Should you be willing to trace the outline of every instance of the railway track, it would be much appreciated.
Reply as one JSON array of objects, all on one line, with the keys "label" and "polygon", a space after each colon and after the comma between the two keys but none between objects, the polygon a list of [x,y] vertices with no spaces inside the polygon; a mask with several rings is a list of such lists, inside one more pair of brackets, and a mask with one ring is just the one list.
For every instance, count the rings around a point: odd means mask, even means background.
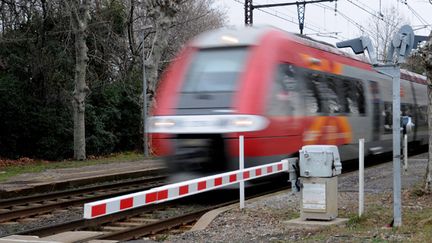
[{"label": "railway track", "polygon": [[[91,231],[92,235],[84,239],[78,239],[73,242],[85,242],[93,239],[114,240],[118,241],[135,239],[142,237],[156,234],[167,231],[185,231],[204,214],[209,211],[238,202],[238,199],[233,199],[238,197],[238,190],[230,190],[233,192],[223,192],[224,197],[219,196],[221,192],[210,192],[205,194],[213,194],[213,196],[199,195],[194,196],[190,199],[181,199],[156,205],[146,206],[90,220],[86,219],[82,219],[36,229],[26,231],[17,233],[20,235],[36,235],[43,239],[62,232],[73,231]],[[249,199],[289,188],[286,184],[279,184],[276,188],[273,183],[273,189],[269,191],[267,185],[261,185],[250,189],[247,198]],[[191,201],[204,201],[207,205],[190,204]],[[207,202],[213,200],[213,203]]]},{"label": "railway track", "polygon": [[[182,199],[157,205],[146,206],[90,220],[81,219],[22,232],[19,232],[20,235],[35,235],[43,238],[58,234],[62,232],[75,231],[80,231],[93,232],[92,235],[84,239],[79,239],[75,242],[84,242],[93,239],[118,240],[128,240],[156,234],[162,232],[185,231],[189,229],[191,224],[198,220],[205,213],[213,209],[237,202],[237,200],[230,199],[205,206],[201,205],[188,206],[184,205],[184,201],[188,201],[200,202],[200,199],[195,198],[197,195],[190,199]],[[356,168],[347,168],[343,174],[353,174]],[[267,192],[256,193],[248,198],[269,193],[267,188],[263,190]],[[376,161],[369,161],[368,167],[377,165]],[[223,196],[219,196],[219,198],[225,198],[229,197],[225,193]],[[380,158],[381,163],[386,162],[386,159]],[[234,198],[238,197],[238,193],[236,190]],[[281,188],[276,189],[281,191]],[[124,195],[124,192],[119,193]]]},{"label": "railway track", "polygon": [[28,219],[34,216],[39,216],[47,214],[52,214],[53,211],[67,208],[73,206],[78,206],[80,207],[85,203],[106,198],[135,192],[152,188],[156,186],[160,186],[166,177],[165,175],[153,175],[142,178],[101,185],[63,191],[46,194],[22,197],[18,198],[0,201],[0,223],[10,222],[11,221]]}]

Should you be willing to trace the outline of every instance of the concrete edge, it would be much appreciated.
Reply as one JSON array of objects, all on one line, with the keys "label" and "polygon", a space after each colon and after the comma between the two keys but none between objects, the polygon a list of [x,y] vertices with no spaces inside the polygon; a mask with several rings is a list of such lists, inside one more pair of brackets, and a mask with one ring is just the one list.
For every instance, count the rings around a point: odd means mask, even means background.
[{"label": "concrete edge", "polygon": [[283,221],[283,222],[288,225],[295,228],[305,228],[303,227],[316,228],[325,227],[337,225],[342,225],[346,224],[349,220],[348,218],[336,218],[332,220],[327,221],[315,220],[305,220],[301,218],[290,219],[292,220]]},{"label": "concrete edge", "polygon": [[218,216],[222,213],[235,208],[235,206],[238,206],[238,204],[233,204],[220,208],[215,209],[208,212],[203,215],[194,225],[189,231],[190,232],[198,231],[203,230]]}]

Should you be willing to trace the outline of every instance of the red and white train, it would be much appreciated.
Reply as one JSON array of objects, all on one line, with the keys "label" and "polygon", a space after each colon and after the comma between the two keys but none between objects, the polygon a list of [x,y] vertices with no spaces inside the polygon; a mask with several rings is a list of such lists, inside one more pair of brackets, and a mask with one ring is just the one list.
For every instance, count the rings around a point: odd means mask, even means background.
[{"label": "red and white train", "polygon": [[[170,167],[174,171],[194,171],[214,173],[236,169],[238,165],[238,135],[245,135],[245,167],[272,162],[295,155],[304,144],[333,144],[338,146],[342,160],[355,159],[358,155],[358,138],[365,138],[365,153],[374,154],[391,151],[392,147],[392,84],[390,79],[374,70],[369,62],[343,52],[329,45],[269,27],[240,29],[221,29],[202,34],[185,47],[168,69],[160,83],[156,98],[157,102],[147,123],[148,130],[152,135],[152,147],[155,155],[166,156]],[[415,125],[409,136],[409,143],[427,144],[427,94],[425,77],[406,71],[401,72],[401,108],[403,115],[410,115]]]}]

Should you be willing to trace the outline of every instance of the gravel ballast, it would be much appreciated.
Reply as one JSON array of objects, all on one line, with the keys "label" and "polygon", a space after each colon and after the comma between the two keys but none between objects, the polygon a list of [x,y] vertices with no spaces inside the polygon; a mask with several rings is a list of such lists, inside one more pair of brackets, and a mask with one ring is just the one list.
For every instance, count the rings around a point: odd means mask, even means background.
[{"label": "gravel ballast", "polygon": [[[222,213],[203,230],[172,235],[158,236],[151,238],[146,238],[134,242],[150,242],[154,240],[172,242],[274,242],[297,241],[317,241],[309,239],[323,228],[297,226],[295,228],[286,221],[299,217],[299,193],[285,191],[257,200],[247,201],[245,209],[241,210],[237,208]],[[365,169],[365,213],[373,205],[380,203],[392,210],[393,168],[392,161]],[[358,210],[358,171],[340,175],[338,181],[339,187],[338,206],[340,214],[355,214]],[[408,171],[402,175],[402,189],[412,188],[423,179],[426,167],[426,161],[427,154],[422,154],[410,158]],[[364,242],[369,240],[362,238],[357,240],[348,235],[335,235],[322,240],[322,242]],[[390,229],[384,238],[390,241],[405,241],[403,235],[393,234]],[[403,210],[409,210],[412,205],[403,205]],[[377,228],[390,223],[383,221]],[[375,233],[371,232],[372,241]]]}]

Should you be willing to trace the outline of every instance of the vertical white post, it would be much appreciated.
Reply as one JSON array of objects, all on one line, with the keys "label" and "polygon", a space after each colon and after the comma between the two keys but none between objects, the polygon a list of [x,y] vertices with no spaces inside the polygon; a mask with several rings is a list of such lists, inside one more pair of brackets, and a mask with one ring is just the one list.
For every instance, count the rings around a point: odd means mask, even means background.
[{"label": "vertical white post", "polygon": [[360,139],[359,140],[359,217],[361,217],[364,212],[364,138]]},{"label": "vertical white post", "polygon": [[[243,176],[244,164],[244,137],[242,134],[239,138],[239,169]],[[245,205],[244,198],[245,200],[244,183],[243,177],[240,181],[240,209],[243,209]]]},{"label": "vertical white post", "polygon": [[392,109],[393,115],[393,120],[392,124],[393,128],[393,197],[394,219],[393,226],[398,227],[402,226],[402,216],[401,193],[401,163],[400,148],[401,144],[400,117],[401,110],[400,105],[400,68],[397,64],[393,69],[393,90],[392,94],[393,98],[393,105]]},{"label": "vertical white post", "polygon": [[408,166],[408,143],[407,134],[404,134],[403,146],[404,162],[404,172],[407,172]]}]

